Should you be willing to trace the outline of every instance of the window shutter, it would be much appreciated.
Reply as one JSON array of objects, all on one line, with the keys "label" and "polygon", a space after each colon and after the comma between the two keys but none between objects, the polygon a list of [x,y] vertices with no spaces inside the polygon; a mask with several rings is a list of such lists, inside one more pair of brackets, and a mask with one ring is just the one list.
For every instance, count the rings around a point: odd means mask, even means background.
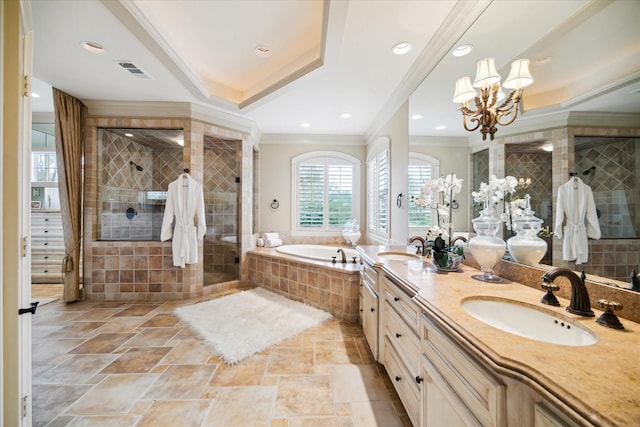
[{"label": "window shutter", "polygon": [[300,228],[313,229],[322,228],[324,223],[324,201],[325,191],[324,193],[325,182],[324,165],[313,164],[303,164],[299,166],[299,224]]},{"label": "window shutter", "polygon": [[[425,182],[433,178],[433,166],[422,164],[410,164],[408,167],[408,187],[409,199],[412,200],[420,195]],[[427,228],[431,226],[431,216],[432,210],[428,208],[422,208],[411,202],[409,202],[408,213],[409,227],[414,227]]]}]

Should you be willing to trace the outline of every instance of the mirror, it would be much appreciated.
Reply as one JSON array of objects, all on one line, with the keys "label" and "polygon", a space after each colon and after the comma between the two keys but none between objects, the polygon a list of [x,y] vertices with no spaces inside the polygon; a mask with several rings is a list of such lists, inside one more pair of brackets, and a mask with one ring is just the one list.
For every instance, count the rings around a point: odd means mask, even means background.
[{"label": "mirror", "polygon": [[[529,2],[492,2],[471,27],[451,47],[467,44],[472,46],[471,53],[460,58],[446,53],[409,98],[409,132],[411,141],[422,140],[422,152],[430,155],[429,141],[465,143],[469,149],[469,163],[452,172],[466,179],[472,192],[492,174],[502,177],[506,175],[533,179],[528,188],[536,215],[553,231],[553,209],[557,187],[569,179],[569,172],[577,172],[580,179],[594,188],[594,196],[598,197],[603,235],[590,250],[589,264],[576,265],[562,259],[562,241],[554,237],[545,237],[551,249],[543,262],[549,265],[585,270],[589,273],[628,282],[631,268],[640,269],[638,229],[638,194],[630,189],[640,188],[637,175],[624,172],[637,169],[640,161],[637,149],[625,158],[600,165],[608,146],[616,143],[627,144],[625,150],[636,146],[640,133],[640,82],[637,65],[628,65],[629,58],[640,58],[640,29],[628,15],[640,13],[640,3],[616,0],[607,3],[582,1],[556,2],[552,5]],[[494,57],[498,71],[504,81],[511,62],[520,58],[530,58],[534,84],[524,90],[521,114],[512,125],[498,128],[495,141],[482,141],[478,132],[468,132],[463,127],[461,113],[452,101],[455,80],[468,74],[473,79],[476,61]],[[555,147],[552,153],[541,152],[541,146],[551,141]],[[470,202],[469,219],[478,216]],[[599,42],[585,44],[578,41],[595,40]],[[601,190],[595,190],[606,183],[608,189]],[[594,135],[606,138],[595,141]],[[633,166],[617,167],[632,162]],[[613,191],[616,185],[624,187]],[[517,37],[504,36],[516,33]]]}]

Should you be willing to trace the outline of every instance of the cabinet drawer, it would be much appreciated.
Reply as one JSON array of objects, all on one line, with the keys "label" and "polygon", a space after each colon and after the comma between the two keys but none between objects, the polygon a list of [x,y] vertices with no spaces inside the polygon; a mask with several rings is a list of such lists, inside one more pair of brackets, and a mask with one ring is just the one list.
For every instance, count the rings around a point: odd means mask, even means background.
[{"label": "cabinet drawer", "polygon": [[415,381],[418,374],[412,375],[400,360],[393,349],[391,344],[385,336],[387,350],[385,354],[387,355],[385,368],[398,394],[411,421],[414,426],[419,426],[420,399],[421,393],[421,386]]},{"label": "cabinet drawer", "polygon": [[395,350],[406,365],[409,370],[415,377],[419,372],[419,363],[420,353],[419,338],[404,322],[399,316],[389,301],[385,301],[385,334],[390,342],[395,348]]},{"label": "cabinet drawer", "polygon": [[412,297],[406,293],[402,289],[386,276],[383,276],[384,284],[384,297],[385,299],[414,333],[414,334],[419,335],[418,331],[419,329],[419,310],[416,304],[412,301]]},{"label": "cabinet drawer", "polygon": [[484,426],[505,426],[506,400],[506,390],[504,385],[495,377],[449,339],[424,313],[421,317],[423,326],[422,351],[442,377],[465,405]]},{"label": "cabinet drawer", "polygon": [[362,263],[362,270],[361,270],[363,282],[367,284],[374,290],[379,294],[378,281],[378,272],[374,267],[366,263]]}]

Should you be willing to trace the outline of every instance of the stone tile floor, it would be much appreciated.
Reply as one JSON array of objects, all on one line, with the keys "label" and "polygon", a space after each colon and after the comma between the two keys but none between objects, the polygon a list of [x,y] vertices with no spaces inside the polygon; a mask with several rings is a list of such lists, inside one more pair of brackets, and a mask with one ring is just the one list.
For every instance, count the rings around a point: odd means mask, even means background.
[{"label": "stone tile floor", "polygon": [[33,426],[229,426],[303,427],[345,426],[380,427],[411,426],[410,422],[383,367],[374,361],[363,338],[361,326],[333,319],[234,365],[227,365],[212,353],[210,348],[173,315],[173,309],[184,304],[191,304],[208,298],[194,300],[165,302],[100,302],[90,301],[67,304],[56,301],[39,308],[33,319]]}]

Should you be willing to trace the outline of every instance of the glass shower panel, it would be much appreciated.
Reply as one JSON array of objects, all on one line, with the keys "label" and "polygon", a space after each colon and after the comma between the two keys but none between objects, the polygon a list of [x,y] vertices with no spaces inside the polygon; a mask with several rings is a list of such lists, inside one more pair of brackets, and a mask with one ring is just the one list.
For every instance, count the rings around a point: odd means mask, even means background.
[{"label": "glass shower panel", "polygon": [[207,234],[204,240],[204,264],[203,285],[207,285],[237,280],[239,276],[239,230],[238,219],[239,215],[238,200],[240,187],[238,154],[240,149],[240,141],[231,141],[205,135],[204,148],[204,193],[207,228]]}]

